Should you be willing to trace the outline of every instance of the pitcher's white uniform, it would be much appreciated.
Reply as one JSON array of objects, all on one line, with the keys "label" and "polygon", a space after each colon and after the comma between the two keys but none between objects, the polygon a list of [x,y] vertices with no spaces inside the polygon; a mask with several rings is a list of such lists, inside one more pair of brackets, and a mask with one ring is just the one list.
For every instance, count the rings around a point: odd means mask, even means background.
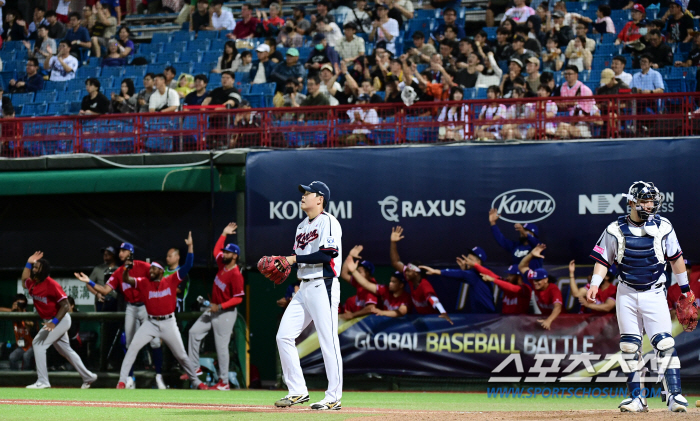
[{"label": "pitcher's white uniform", "polygon": [[301,282],[300,288],[285,311],[276,337],[285,381],[289,389],[289,395],[304,395],[308,394],[295,341],[302,331],[313,321],[317,332],[329,384],[324,398],[329,402],[340,401],[342,393],[342,360],[338,336],[338,309],[340,298],[340,288],[338,277],[341,267],[341,248],[342,230],[336,218],[326,212],[323,212],[312,220],[307,217],[297,227],[293,253],[297,255],[297,259],[320,252],[331,257],[328,263],[298,263],[297,276]]}]

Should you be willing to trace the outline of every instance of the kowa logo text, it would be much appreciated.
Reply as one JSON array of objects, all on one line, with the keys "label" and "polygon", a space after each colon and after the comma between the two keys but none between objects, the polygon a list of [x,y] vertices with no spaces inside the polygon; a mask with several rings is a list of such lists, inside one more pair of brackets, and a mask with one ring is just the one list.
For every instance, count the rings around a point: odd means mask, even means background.
[{"label": "kowa logo text", "polygon": [[531,189],[516,189],[499,194],[493,201],[491,207],[496,209],[502,220],[513,223],[530,223],[540,221],[548,217],[554,212],[556,205],[552,196],[542,191]]},{"label": "kowa logo text", "polygon": [[[583,195],[579,195],[579,214],[583,215],[587,213],[596,214],[626,214],[631,211],[627,205],[627,200],[623,192],[618,194],[603,194]],[[661,207],[659,210],[660,213],[670,213],[674,211],[674,192],[660,193],[663,199]]]},{"label": "kowa logo text", "polygon": [[[270,219],[283,219],[287,220],[304,218],[306,215],[301,209],[301,203],[298,201],[269,201],[269,215]],[[343,201],[337,202],[331,201],[328,206],[327,212],[339,219],[352,219],[352,201]]]}]

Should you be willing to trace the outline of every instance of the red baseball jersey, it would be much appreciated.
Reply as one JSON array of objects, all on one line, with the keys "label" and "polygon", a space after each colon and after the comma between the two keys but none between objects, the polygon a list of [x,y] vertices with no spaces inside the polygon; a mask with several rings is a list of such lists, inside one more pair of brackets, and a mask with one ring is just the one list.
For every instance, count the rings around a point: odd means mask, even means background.
[{"label": "red baseball jersey", "polygon": [[558,303],[563,305],[563,300],[561,292],[557,285],[551,283],[543,290],[539,291],[535,289],[536,302],[543,316],[549,316],[552,312],[554,305]]},{"label": "red baseball jersey", "polygon": [[[681,295],[680,285],[674,284],[668,289],[667,296],[667,301],[669,309],[675,310],[675,306],[679,299]],[[700,302],[700,281],[690,281],[689,284],[691,290],[696,298],[696,304]]]},{"label": "red baseball jersey", "polygon": [[429,297],[436,297],[436,294],[431,284],[426,279],[422,279],[416,289],[411,282],[407,282],[411,291],[411,296],[412,302],[418,314],[436,314],[440,312],[435,307],[434,309]]},{"label": "red baseball jersey", "polygon": [[[135,303],[144,302],[144,300],[137,289],[133,288],[129,284],[122,282],[124,269],[123,266],[117,269],[110,277],[106,284],[107,285],[114,290],[123,294],[125,299],[128,303]],[[137,260],[133,262],[133,267],[129,273],[132,278],[150,278],[150,264],[144,261]]]},{"label": "red baseball jersey", "polygon": [[411,301],[411,296],[404,291],[396,298],[386,285],[378,284],[377,287],[377,294],[381,301],[382,307],[386,310],[397,310],[402,306],[400,305],[405,305],[410,311]]},{"label": "red baseball jersey", "polygon": [[532,288],[528,284],[515,285],[503,280],[498,279],[496,280],[513,287],[506,289],[506,285],[501,285],[501,283],[497,283],[503,290],[502,308],[501,313],[504,314],[527,314],[529,310],[532,292]]},{"label": "red baseball jersey", "polygon": [[339,307],[339,314],[342,310],[342,312],[348,311],[349,312],[357,312],[365,307],[363,306],[359,306],[357,303],[357,295],[353,295],[347,299],[341,309],[341,307]]},{"label": "red baseball jersey", "polygon": [[[353,278],[351,278],[351,285],[356,288],[357,292],[356,297],[356,304],[361,308],[362,308],[369,304],[377,304],[378,302],[377,295],[373,294],[365,289]],[[376,280],[370,277],[369,282],[376,284]]]},{"label": "red baseball jersey", "polygon": [[234,306],[241,302],[241,298],[244,294],[244,281],[238,265],[228,271],[223,262],[223,248],[226,237],[221,235],[215,246],[215,255],[217,264],[219,269],[215,278],[213,288],[211,302],[217,304],[221,305],[222,308],[226,309]]},{"label": "red baseball jersey", "polygon": [[31,278],[25,279],[24,284],[29,291],[29,295],[32,297],[34,306],[37,312],[42,319],[47,320],[54,318],[58,310],[58,303],[67,298],[66,294],[60,285],[56,281],[48,276],[44,281],[38,283]]},{"label": "red baseball jersey", "polygon": [[[603,304],[609,299],[615,300],[616,298],[617,287],[611,284],[604,290],[599,289],[596,295],[596,300],[595,304]],[[597,310],[592,310],[583,306],[582,305],[579,311],[580,314],[589,313],[607,313]],[[590,283],[586,285],[586,289],[590,289]]]},{"label": "red baseball jersey", "polygon": [[151,281],[150,278],[143,277],[135,278],[135,284],[134,288],[140,292],[140,295],[144,301],[148,315],[153,316],[164,316],[175,312],[177,301],[177,287],[182,280],[179,276],[179,272],[176,272],[158,281]]}]

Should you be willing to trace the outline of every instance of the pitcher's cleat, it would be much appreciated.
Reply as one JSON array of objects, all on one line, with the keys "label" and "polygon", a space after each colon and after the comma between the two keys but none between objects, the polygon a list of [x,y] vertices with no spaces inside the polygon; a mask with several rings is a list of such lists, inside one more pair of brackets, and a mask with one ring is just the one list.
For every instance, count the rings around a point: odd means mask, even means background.
[{"label": "pitcher's cleat", "polygon": [[288,395],[274,403],[276,407],[289,407],[297,404],[301,404],[309,401],[309,394],[303,395]]},{"label": "pitcher's cleat", "polygon": [[127,377],[126,385],[126,389],[135,389],[135,382],[134,378],[130,377]]},{"label": "pitcher's cleat", "polygon": [[622,401],[619,406],[621,412],[648,412],[648,406],[642,402],[642,400],[638,397],[636,398],[628,398]]},{"label": "pitcher's cleat", "polygon": [[167,389],[163,379],[162,374],[156,374],[155,380],[156,382],[157,388],[161,390]]},{"label": "pitcher's cleat", "polygon": [[311,409],[316,410],[339,410],[342,408],[341,403],[341,401],[332,402],[328,402],[324,400],[323,399],[322,401],[315,403],[310,406]]},{"label": "pitcher's cleat", "polygon": [[47,384],[41,383],[38,381],[33,384],[26,386],[27,389],[43,389],[50,388],[51,386]]},{"label": "pitcher's cleat", "polygon": [[84,382],[81,387],[83,389],[88,389],[90,388],[92,383],[93,383],[97,380],[98,376],[97,375],[93,373],[93,376],[89,380]]}]

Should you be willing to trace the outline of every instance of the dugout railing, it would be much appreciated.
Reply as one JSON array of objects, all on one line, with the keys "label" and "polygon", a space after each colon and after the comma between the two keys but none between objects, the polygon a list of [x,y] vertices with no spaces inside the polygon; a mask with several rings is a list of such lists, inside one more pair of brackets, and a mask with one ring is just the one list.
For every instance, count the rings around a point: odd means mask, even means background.
[{"label": "dugout railing", "polygon": [[459,142],[558,141],[570,139],[607,139],[686,136],[700,133],[700,95],[684,93],[669,94],[507,99],[448,102],[418,102],[410,106],[400,103],[385,103],[323,107],[239,109],[187,109],[172,113],[112,114],[100,116],[62,116],[6,119],[0,120],[0,156],[8,158],[63,154],[87,153],[100,155],[179,152],[241,148],[281,148],[373,146]]}]

